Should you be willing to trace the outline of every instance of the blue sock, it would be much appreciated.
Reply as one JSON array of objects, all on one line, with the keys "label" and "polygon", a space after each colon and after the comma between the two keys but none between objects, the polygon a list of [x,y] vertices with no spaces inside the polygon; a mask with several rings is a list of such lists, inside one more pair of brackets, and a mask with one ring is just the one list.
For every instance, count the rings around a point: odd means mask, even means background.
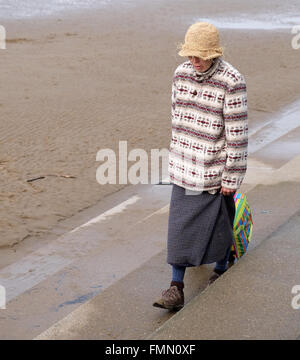
[{"label": "blue sock", "polygon": [[172,265],[172,281],[184,282],[183,281],[184,277],[186,268],[187,267],[183,266]]}]

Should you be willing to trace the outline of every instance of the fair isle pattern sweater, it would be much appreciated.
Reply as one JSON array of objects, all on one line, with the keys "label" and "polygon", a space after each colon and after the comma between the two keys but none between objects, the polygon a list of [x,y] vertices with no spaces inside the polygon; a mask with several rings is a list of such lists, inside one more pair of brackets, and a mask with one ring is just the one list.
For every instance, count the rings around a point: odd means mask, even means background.
[{"label": "fair isle pattern sweater", "polygon": [[230,64],[220,57],[215,59],[211,67],[204,73],[196,72],[190,60],[180,64],[175,71],[172,86],[172,137],[169,150],[169,156],[168,171],[171,182],[190,190],[215,192],[222,186],[235,190],[239,188],[244,178],[247,167],[248,143],[248,121],[246,85],[244,76]]}]

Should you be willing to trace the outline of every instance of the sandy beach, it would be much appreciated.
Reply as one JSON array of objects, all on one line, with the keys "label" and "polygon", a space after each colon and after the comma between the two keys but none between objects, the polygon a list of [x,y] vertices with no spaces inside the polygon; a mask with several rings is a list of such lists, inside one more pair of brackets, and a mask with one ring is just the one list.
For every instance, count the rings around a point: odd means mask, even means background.
[{"label": "sandy beach", "polygon": [[[254,16],[266,11],[266,19],[272,18],[268,14],[270,1],[256,1],[249,4],[234,0],[226,1],[226,7],[222,1],[155,1],[112,2],[102,8],[71,13],[63,13],[44,18],[0,20],[7,33],[6,50],[0,50],[2,75],[1,79],[0,120],[0,245],[2,253],[22,251],[22,247],[40,246],[46,235],[56,234],[51,231],[57,223],[97,203],[106,196],[127,186],[123,184],[100,185],[96,180],[96,171],[99,164],[96,160],[96,154],[100,149],[111,148],[118,154],[119,141],[128,140],[128,151],[134,148],[141,148],[150,153],[151,149],[168,148],[171,134],[170,111],[171,82],[173,73],[177,65],[185,60],[177,55],[177,44],[183,40],[186,29],[196,19],[220,17],[245,13]],[[249,112],[249,131],[253,130],[286,105],[300,98],[299,68],[300,51],[291,47],[291,29],[231,29],[226,27],[219,30],[226,52],[224,58],[230,62],[246,76],[248,90]],[[299,6],[295,0],[285,4],[277,0],[271,2],[279,15],[282,10],[293,13]],[[6,264],[5,256],[1,256],[0,267]],[[32,182],[26,181],[38,177],[44,177]]]}]

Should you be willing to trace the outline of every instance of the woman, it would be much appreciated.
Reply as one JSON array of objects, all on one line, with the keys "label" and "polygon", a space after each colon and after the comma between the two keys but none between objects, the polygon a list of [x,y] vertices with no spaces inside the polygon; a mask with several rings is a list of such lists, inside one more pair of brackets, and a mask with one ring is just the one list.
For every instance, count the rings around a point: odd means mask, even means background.
[{"label": "woman", "polygon": [[168,169],[170,180],[173,184],[170,206],[168,229],[168,250],[167,261],[172,267],[172,279],[169,289],[162,291],[162,297],[153,303],[154,306],[169,309],[181,309],[184,305],[184,274],[187,267],[217,262],[209,282],[213,282],[227,270],[227,264],[233,240],[233,224],[235,213],[234,193],[240,186],[247,170],[248,129],[247,96],[245,78],[239,71],[222,58],[223,50],[219,45],[219,34],[214,25],[204,22],[198,22],[189,27],[185,36],[185,43],[181,45],[180,56],[185,56],[189,59],[178,66],[174,74],[172,88],[172,139],[170,145]]}]

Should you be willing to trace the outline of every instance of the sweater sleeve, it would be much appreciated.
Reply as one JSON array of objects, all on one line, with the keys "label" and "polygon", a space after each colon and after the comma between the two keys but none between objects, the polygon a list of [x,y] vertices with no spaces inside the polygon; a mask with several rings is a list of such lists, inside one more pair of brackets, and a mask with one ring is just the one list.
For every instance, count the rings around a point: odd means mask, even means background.
[{"label": "sweater sleeve", "polygon": [[225,128],[226,146],[227,157],[226,162],[222,176],[222,186],[231,189],[237,190],[241,185],[246,173],[247,167],[248,145],[248,120],[247,97],[247,92],[245,80],[242,74],[237,79],[236,83],[232,86],[227,88],[225,95],[223,112],[224,124]]}]

